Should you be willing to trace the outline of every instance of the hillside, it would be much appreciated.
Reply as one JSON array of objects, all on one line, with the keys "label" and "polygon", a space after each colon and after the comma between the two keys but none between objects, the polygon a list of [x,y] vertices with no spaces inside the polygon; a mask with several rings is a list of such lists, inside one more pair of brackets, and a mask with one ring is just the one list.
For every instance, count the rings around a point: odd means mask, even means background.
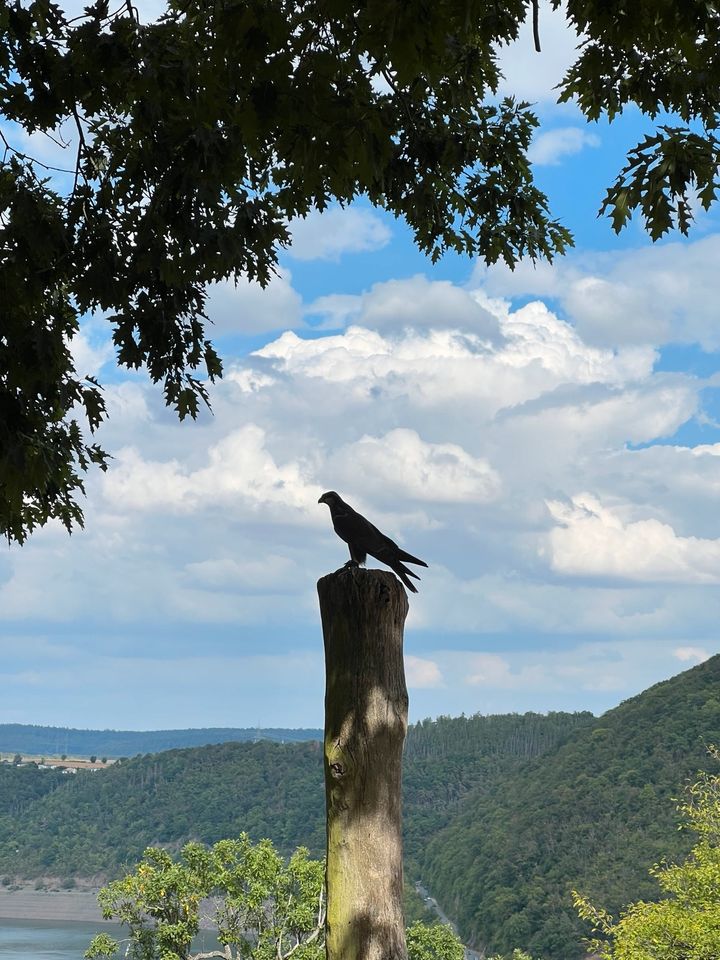
[{"label": "hillside", "polygon": [[[704,744],[720,740],[720,657],[716,657],[595,718],[590,713],[447,718],[417,724],[409,729],[404,762],[404,807],[406,874],[410,881],[421,879],[465,937],[489,953],[521,947],[546,960],[569,960],[580,955],[583,930],[572,909],[569,890],[575,887],[613,910],[631,900],[657,893],[646,872],[658,858],[683,856],[693,838],[677,830],[672,798],[680,795],[684,782],[709,763]],[[325,846],[321,744],[260,741],[174,750],[126,759],[103,770],[72,775],[0,765],[0,876],[111,877],[136,860],[146,844],[159,843],[175,848],[191,837],[208,842],[246,830],[255,839],[269,835],[284,853],[303,843],[317,856]]]},{"label": "hillside", "polygon": [[491,952],[521,946],[533,954],[557,960],[579,955],[579,937],[588,932],[576,921],[569,894],[574,886],[614,912],[631,899],[656,896],[656,885],[648,879],[647,869],[662,856],[680,857],[689,849],[693,837],[677,830],[673,799],[679,796],[685,781],[710,763],[704,744],[720,741],[720,656],[713,659],[652,688],[603,715],[593,725],[578,728],[563,746],[493,784],[492,789],[467,796],[450,824],[431,839],[422,858],[422,878],[449,915],[458,922],[462,936]]},{"label": "hillside", "polygon": [[[73,876],[112,876],[136,860],[149,843],[176,847],[192,837],[209,843],[245,830],[255,839],[268,836],[286,853],[301,843],[320,856],[324,847],[324,802],[321,745],[317,743],[261,743],[231,743],[166,752],[122,761],[98,772],[64,776],[55,772],[0,765],[0,798],[11,795],[14,783],[23,798],[13,808],[0,806],[0,874],[30,878],[46,874],[62,878]],[[404,793],[408,873],[416,876],[415,863],[428,837],[447,824],[464,797],[473,789],[486,789],[488,784],[565,740],[574,729],[593,721],[588,713],[442,719],[410,727],[407,744]],[[27,782],[33,778],[39,784],[36,797],[29,796]]]},{"label": "hillside", "polygon": [[322,729],[250,728],[203,728],[149,731],[98,730],[5,723],[0,725],[0,753],[17,753],[38,756],[71,756],[126,757],[181,748],[233,742],[264,740],[287,742],[322,740]]}]

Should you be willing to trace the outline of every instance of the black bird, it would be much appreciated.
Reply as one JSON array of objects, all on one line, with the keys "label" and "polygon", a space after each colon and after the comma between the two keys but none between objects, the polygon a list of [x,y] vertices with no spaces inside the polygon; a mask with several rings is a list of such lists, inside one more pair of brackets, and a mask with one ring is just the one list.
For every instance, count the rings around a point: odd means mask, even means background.
[{"label": "black bird", "polygon": [[338,536],[348,544],[351,559],[345,566],[355,566],[365,563],[368,554],[392,569],[411,592],[418,593],[409,576],[419,580],[418,575],[404,565],[403,561],[427,567],[426,563],[404,551],[393,541],[382,533],[370,522],[346,503],[335,491],[328,491],[319,498],[319,503],[326,503],[329,507],[334,528]]}]

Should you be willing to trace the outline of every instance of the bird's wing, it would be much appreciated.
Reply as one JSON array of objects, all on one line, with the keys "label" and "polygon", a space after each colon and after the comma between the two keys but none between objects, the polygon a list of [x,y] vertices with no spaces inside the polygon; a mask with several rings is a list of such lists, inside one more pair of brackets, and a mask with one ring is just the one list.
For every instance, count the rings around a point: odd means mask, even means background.
[{"label": "bird's wing", "polygon": [[368,552],[368,545],[374,542],[373,532],[375,529],[369,521],[346,504],[343,504],[342,512],[334,512],[332,517],[334,529],[338,536],[349,545],[352,557],[358,562],[363,563]]},{"label": "bird's wing", "polygon": [[342,512],[333,513],[333,525],[338,536],[351,546],[351,555],[358,556],[368,554],[392,569],[411,592],[418,592],[409,577],[420,579],[417,574],[407,568],[402,561],[428,566],[425,562],[405,552],[390,538],[385,535],[367,519],[343,502]]},{"label": "bird's wing", "polygon": [[[378,529],[368,522],[373,532],[373,540],[372,549],[368,544],[368,553],[382,562],[388,563],[389,558],[393,558],[396,563],[400,561],[414,563],[422,566],[427,567],[427,563],[417,558],[403,550],[389,537],[381,533]],[[413,576],[418,577],[411,571],[407,571]]]}]

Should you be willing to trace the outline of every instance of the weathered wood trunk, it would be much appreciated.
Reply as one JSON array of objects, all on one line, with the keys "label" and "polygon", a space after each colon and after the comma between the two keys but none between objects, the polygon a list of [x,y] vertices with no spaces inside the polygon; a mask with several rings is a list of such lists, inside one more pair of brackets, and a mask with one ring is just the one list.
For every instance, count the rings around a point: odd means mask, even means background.
[{"label": "weathered wood trunk", "polygon": [[326,659],[325,734],[325,776],[327,824],[327,960],[407,960],[404,930],[401,819],[401,759],[407,727],[408,702],[402,651],[404,621],[408,611],[408,598],[400,582],[390,572],[348,568],[322,578],[318,583]]}]

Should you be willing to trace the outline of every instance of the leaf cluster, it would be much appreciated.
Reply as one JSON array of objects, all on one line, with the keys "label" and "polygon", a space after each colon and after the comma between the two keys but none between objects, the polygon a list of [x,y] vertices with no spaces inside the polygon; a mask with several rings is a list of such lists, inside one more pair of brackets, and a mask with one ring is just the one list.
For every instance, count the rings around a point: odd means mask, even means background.
[{"label": "leaf cluster", "polygon": [[450,926],[442,924],[427,925],[420,922],[415,922],[408,927],[406,934],[408,953],[412,960],[465,960],[465,951],[464,947]]},{"label": "leaf cluster", "polygon": [[699,839],[683,862],[669,864],[663,860],[649,871],[657,883],[662,898],[657,902],[636,901],[623,909],[618,920],[614,920],[608,911],[594,906],[590,900],[577,892],[573,893],[574,904],[580,916],[591,924],[603,937],[589,941],[589,948],[604,960],[714,960],[720,950],[720,776],[701,773],[698,780],[688,787],[686,801],[677,807],[684,816],[684,825],[699,833]]},{"label": "leaf cluster", "polygon": [[[610,216],[618,233],[636,210],[653,241],[675,228],[687,236],[695,203],[707,210],[715,198],[719,183],[720,144],[716,135],[720,111],[720,10],[715,2],[691,0],[679,4],[672,0],[569,0],[566,14],[582,39],[579,55],[560,85],[560,101],[575,101],[588,119],[613,118],[632,106],[654,120],[663,114],[683,121],[683,127],[662,123],[628,154],[627,162],[604,199],[599,212]],[[556,9],[560,0],[552,0]]]},{"label": "leaf cluster", "polygon": [[[1,0],[0,5],[0,115],[9,122],[0,172],[0,291],[10,311],[0,342],[0,409],[3,426],[0,466],[0,531],[21,543],[36,524],[57,517],[68,529],[81,521],[82,474],[92,462],[104,468],[107,458],[97,446],[85,444],[74,411],[80,410],[93,431],[106,412],[96,383],[75,370],[69,347],[81,316],[91,311],[107,318],[120,365],[145,369],[180,417],[195,416],[223,367],[205,332],[206,285],[231,277],[269,282],[288,235],[288,219],[362,196],[408,222],[418,245],[434,259],[448,249],[512,264],[521,256],[550,258],[571,243],[568,232],[549,216],[545,197],[535,186],[525,154],[537,121],[526,104],[491,98],[498,85],[497,45],[515,38],[525,7],[519,0],[503,6],[458,1],[232,0],[171,3],[159,22],[141,25],[130,2],[111,13],[107,0],[99,0],[72,20],[51,0]],[[13,144],[11,129],[60,141],[72,130],[77,153],[64,178],[38,175],[41,164]]]},{"label": "leaf cluster", "polygon": [[[325,955],[325,861],[310,859],[305,848],[297,848],[285,862],[267,838],[253,845],[245,833],[237,839],[223,839],[209,848],[196,842],[186,845],[176,860],[165,850],[149,847],[131,872],[101,890],[98,898],[105,918],[114,920],[128,929],[123,955],[139,960],[197,960],[212,957],[254,960],[321,960]],[[414,923],[406,931],[409,960],[463,960],[465,949],[451,928],[447,925]],[[115,956],[122,945],[107,934],[97,934],[84,956],[89,959]],[[193,954],[193,941],[202,925],[214,934],[220,949]]]},{"label": "leaf cluster", "polygon": [[[324,907],[324,862],[310,859],[306,849],[298,848],[286,863],[268,839],[253,845],[245,833],[234,839],[225,839],[208,848],[198,843],[187,843],[176,861],[165,849],[148,848],[135,870],[102,890],[98,897],[105,919],[115,919],[130,930],[126,954],[139,960],[187,960],[194,939],[202,921],[211,923],[221,947],[229,948],[209,954],[220,957],[251,957],[255,960],[282,960],[293,955],[298,960],[320,960],[323,941]],[[95,938],[85,956],[89,958],[114,955],[120,945],[103,934]]]}]

